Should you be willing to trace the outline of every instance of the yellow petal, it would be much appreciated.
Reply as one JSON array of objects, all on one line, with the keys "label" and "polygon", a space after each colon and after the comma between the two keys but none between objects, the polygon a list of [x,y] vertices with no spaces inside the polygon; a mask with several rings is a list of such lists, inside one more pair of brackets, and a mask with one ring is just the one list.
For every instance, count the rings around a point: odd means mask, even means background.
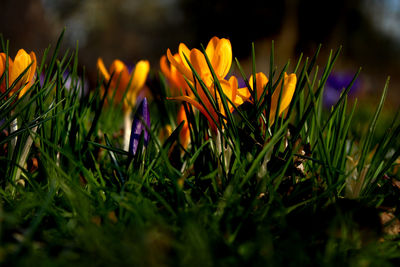
[{"label": "yellow petal", "polygon": [[[14,63],[11,69],[10,74],[10,85],[26,70],[31,63],[32,61],[30,55],[29,55],[22,49],[20,49],[17,54],[14,60]],[[29,68],[24,75],[18,82],[10,93],[11,95],[27,82],[29,77],[30,77],[30,73],[32,70],[32,68]]]},{"label": "yellow petal", "polygon": [[135,105],[137,96],[140,91],[143,87],[146,81],[150,68],[150,66],[149,61],[145,60],[140,60],[136,65],[133,73],[131,74],[133,75],[132,79],[131,84],[127,93],[124,104],[125,104],[125,108],[128,108],[128,106],[133,106]]},{"label": "yellow petal", "polygon": [[206,48],[206,53],[211,62],[214,67],[215,65],[215,60],[214,53],[217,46],[220,40],[218,37],[213,37],[209,42]]},{"label": "yellow petal", "polygon": [[278,85],[274,92],[272,96],[271,102],[270,119],[271,123],[274,121],[279,99],[280,92],[282,91],[280,104],[279,111],[278,115],[281,115],[284,110],[289,106],[293,96],[295,89],[297,81],[297,78],[295,74],[292,74],[288,75],[284,72],[284,86],[282,90],[282,81],[279,85]]},{"label": "yellow petal", "polygon": [[138,90],[143,87],[147,78],[150,68],[150,66],[149,61],[145,60],[140,60],[136,65],[133,75],[131,88],[135,91]]},{"label": "yellow petal", "polygon": [[186,58],[188,58],[189,60],[190,51],[184,43],[180,43],[179,46],[178,51],[181,58],[181,60],[184,65],[187,69],[190,69],[189,64],[187,62]]},{"label": "yellow petal", "polygon": [[6,64],[6,54],[4,53],[0,53],[0,79],[3,74],[5,70]]},{"label": "yellow petal", "polygon": [[[116,59],[117,60],[114,60],[110,67],[110,73],[113,74],[114,72],[114,77],[116,77],[120,76],[118,75],[125,72],[129,74],[129,72],[125,64],[120,60]],[[116,78],[112,78],[114,79]]]},{"label": "yellow petal", "polygon": [[170,50],[171,49],[167,49],[167,57],[169,61],[171,64],[172,65],[179,70],[179,72],[183,75],[188,79],[192,81],[193,81],[193,76],[189,68],[186,68],[184,64],[182,62],[178,62],[172,54]]},{"label": "yellow petal", "polygon": [[237,91],[237,96],[239,96],[244,101],[248,100],[251,96],[251,94],[247,87],[243,87],[245,88],[239,88]]},{"label": "yellow petal", "polygon": [[97,63],[97,68],[99,69],[100,73],[104,78],[106,82],[108,82],[110,78],[110,75],[107,70],[102,59],[103,58],[98,58]]},{"label": "yellow petal", "polygon": [[[268,82],[268,79],[264,73],[260,72],[256,74],[256,85],[257,95],[257,99],[260,100],[260,98],[264,90],[264,88]],[[249,82],[250,86],[254,91],[253,82],[253,76],[251,76]]]},{"label": "yellow petal", "polygon": [[230,41],[227,39],[223,38],[219,40],[219,41],[216,48],[215,49],[213,61],[213,67],[215,71],[219,78],[225,78],[225,77],[228,73],[231,67],[232,59],[232,49]]},{"label": "yellow petal", "polygon": [[33,51],[29,54],[32,64],[30,68],[29,75],[27,80],[28,84],[20,91],[19,98],[22,97],[33,84],[34,82],[34,78],[36,71],[37,62],[35,53]]},{"label": "yellow petal", "polygon": [[229,83],[232,91],[232,96],[231,100],[234,102],[236,101],[236,97],[238,92],[238,82],[236,77],[235,76],[231,76],[229,79]]},{"label": "yellow petal", "polygon": [[200,50],[196,49],[192,49],[190,53],[190,61],[193,67],[199,75],[202,80],[207,84],[205,85],[209,85],[212,80],[210,80],[211,74],[204,55]]}]

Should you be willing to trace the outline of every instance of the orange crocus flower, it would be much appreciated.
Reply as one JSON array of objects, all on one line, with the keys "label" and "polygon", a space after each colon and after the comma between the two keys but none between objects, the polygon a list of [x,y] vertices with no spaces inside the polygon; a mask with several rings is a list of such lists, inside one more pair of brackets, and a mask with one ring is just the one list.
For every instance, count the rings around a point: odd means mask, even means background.
[{"label": "orange crocus flower", "polygon": [[[217,127],[215,123],[219,121],[219,116],[207,96],[206,93],[199,83],[195,83],[193,74],[189,65],[188,62],[189,61],[213,97],[218,107],[218,111],[225,115],[220,98],[219,94],[216,93],[212,74],[208,65],[204,54],[199,49],[193,49],[189,50],[185,44],[181,43],[179,46],[179,52],[173,56],[169,48],[167,51],[167,57],[171,65],[171,70],[173,66],[180,74],[182,76],[186,77],[192,84],[196,84],[196,90],[201,100],[199,103],[194,96],[194,93],[187,93],[189,95],[173,97],[172,99],[180,100],[188,102],[198,109],[202,113],[204,114],[210,123],[212,129],[216,131]],[[205,52],[218,79],[224,92],[231,101],[236,103],[237,83],[233,80],[227,81],[224,79],[230,69],[232,61],[232,48],[229,40],[224,38],[213,37],[209,42],[205,50]]]},{"label": "orange crocus flower", "polygon": [[[115,90],[114,103],[120,103],[122,100],[124,95],[126,94],[123,104],[123,108],[125,112],[130,112],[131,108],[135,105],[137,97],[139,93],[144,86],[150,67],[150,63],[146,60],[142,60],[137,63],[134,70],[130,73],[126,65],[122,61],[117,59],[113,61],[108,72],[102,59],[100,57],[97,62],[97,66],[106,83],[110,82],[110,89]],[[112,74],[113,74],[111,82],[109,81]]]},{"label": "orange crocus flower", "polygon": [[[173,66],[190,81],[194,82],[193,75],[191,70],[187,61],[187,59],[208,87],[212,82],[212,76],[204,55],[199,49],[189,49],[184,43],[180,43],[178,50],[179,58],[172,55],[170,49],[167,50],[167,55],[168,59]],[[213,37],[209,42],[205,50],[206,54],[210,61],[212,67],[218,79],[223,79],[228,73],[230,69],[232,61],[232,49],[230,41],[224,38]]]},{"label": "orange crocus flower", "polygon": [[[24,49],[20,49],[14,59],[14,61],[9,58],[8,61],[9,85],[11,85],[20,77],[23,72],[24,74],[15,85],[12,89],[9,94],[10,96],[20,89],[21,89],[17,98],[21,98],[33,84],[35,75],[37,62],[35,53],[31,52],[29,55]],[[0,77],[4,74],[6,66],[6,53],[0,53]],[[5,78],[3,78],[3,82],[0,84],[0,88],[1,94],[5,92],[7,87],[5,83]]]},{"label": "orange crocus flower", "polygon": [[[293,73],[288,76],[285,71],[283,81],[284,85],[282,89],[282,80],[277,86],[275,90],[272,95],[271,99],[270,118],[269,118],[271,125],[274,121],[275,117],[279,99],[280,92],[282,91],[280,104],[279,111],[279,117],[288,107],[293,97],[296,86],[297,80],[297,76]],[[257,98],[259,101],[264,89],[268,82],[268,79],[264,73],[260,72],[256,74],[256,84]],[[242,88],[240,95],[245,98],[250,98],[250,92],[246,91],[247,88]],[[249,80],[250,87],[253,89],[253,76],[251,76]]]}]

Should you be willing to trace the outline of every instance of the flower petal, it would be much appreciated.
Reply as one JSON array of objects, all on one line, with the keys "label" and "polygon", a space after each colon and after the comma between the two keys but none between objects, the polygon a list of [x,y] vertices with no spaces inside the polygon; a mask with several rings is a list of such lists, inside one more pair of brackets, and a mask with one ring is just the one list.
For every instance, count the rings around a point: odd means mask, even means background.
[{"label": "flower petal", "polygon": [[185,57],[189,59],[190,51],[184,43],[180,43],[179,46],[178,51],[181,58],[181,60],[184,66],[188,69],[190,69],[189,65],[186,60]]},{"label": "flower petal", "polygon": [[[31,58],[26,52],[24,49],[20,49],[17,53],[17,54],[14,60],[14,63],[11,69],[10,74],[9,84],[11,84],[16,81],[19,77],[28,67],[32,62]],[[30,72],[32,71],[32,67],[28,69],[15,86],[10,93],[11,94],[12,94],[28,82],[28,78],[30,77]]]},{"label": "flower petal", "polygon": [[150,66],[149,61],[145,60],[140,60],[136,65],[133,75],[131,88],[135,91],[143,87],[146,81],[150,68]]},{"label": "flower petal", "polygon": [[187,148],[188,144],[190,140],[190,133],[188,121],[186,114],[186,112],[183,105],[181,105],[181,107],[178,113],[177,118],[177,122],[178,126],[182,121],[185,121],[183,126],[181,130],[179,138],[181,143],[184,148]]},{"label": "flower petal", "polygon": [[[205,109],[202,105],[192,98],[188,96],[179,96],[175,97],[171,97],[166,99],[178,100],[187,102],[191,104],[201,112],[206,117],[210,124],[213,130],[216,131],[217,129],[217,128],[213,120],[209,115]],[[217,120],[218,122],[218,118],[216,114],[213,116],[216,122]],[[212,113],[214,112],[210,111],[211,114],[214,114]]]},{"label": "flower petal", "polygon": [[[268,82],[268,79],[264,73],[260,72],[256,74],[256,85],[257,95],[257,99],[260,100],[260,98],[264,90],[264,88]],[[254,90],[253,83],[253,76],[251,75],[249,82],[251,88]]]},{"label": "flower petal", "polygon": [[179,72],[185,76],[185,77],[191,81],[193,81],[193,76],[189,68],[185,67],[185,66],[182,62],[178,62],[172,54],[170,50],[171,49],[167,49],[167,57],[169,61],[171,64],[172,65],[179,70]]},{"label": "flower petal", "polygon": [[227,39],[224,38],[220,39],[215,49],[213,63],[214,61],[213,67],[215,71],[219,78],[225,78],[225,77],[228,73],[231,67],[232,61],[232,49],[230,41]]},{"label": "flower petal", "polygon": [[279,114],[277,115],[281,115],[284,110],[289,106],[293,96],[295,89],[297,81],[297,79],[296,74],[292,73],[293,74],[288,75],[284,72],[284,86],[282,90],[282,82],[278,85],[274,92],[272,96],[271,103],[270,118],[271,124],[272,124],[275,118],[276,111],[278,104],[280,92],[282,91],[281,96],[280,106],[279,109]]},{"label": "flower petal", "polygon": [[196,49],[192,49],[190,53],[190,61],[193,67],[199,75],[200,77],[207,86],[209,86],[212,81],[211,77],[211,73],[204,55],[200,50]]},{"label": "flower petal", "polygon": [[159,61],[161,71],[168,80],[171,80],[171,73],[170,66],[168,66],[167,59],[166,55],[163,55],[160,59],[160,63]]},{"label": "flower petal", "polygon": [[32,64],[30,68],[28,80],[28,84],[20,91],[19,98],[22,97],[33,84],[34,82],[34,76],[36,72],[36,70],[37,62],[35,53],[32,51],[29,55],[31,59]]},{"label": "flower petal", "polygon": [[216,58],[217,57],[214,57],[215,50],[220,40],[219,38],[214,36],[209,42],[206,48],[206,53],[212,64],[214,67],[216,62],[214,62]]},{"label": "flower petal", "polygon": [[107,83],[110,78],[110,75],[107,70],[102,59],[103,58],[98,58],[97,63],[97,67],[99,70],[101,74],[104,78]]},{"label": "flower petal", "polygon": [[[0,80],[6,69],[6,54],[4,53],[0,53]],[[6,89],[5,82],[6,81],[5,77],[4,77],[0,84],[0,93],[4,93]],[[9,63],[10,65],[10,61],[9,59]]]},{"label": "flower petal", "polygon": [[150,69],[150,65],[148,61],[146,60],[142,60],[137,63],[133,73],[132,74],[132,80],[125,99],[124,103],[124,107],[127,111],[132,105],[133,107],[136,103],[136,99],[138,94],[143,87],[145,83]]},{"label": "flower petal", "polygon": [[147,130],[148,129],[150,129],[150,115],[148,107],[148,103],[146,98],[144,98],[138,108],[134,116],[134,120],[133,120],[130,139],[129,146],[129,152],[131,155],[135,155],[137,150],[138,145],[140,140],[140,137],[143,131],[144,137],[144,145],[147,146],[150,136]]}]

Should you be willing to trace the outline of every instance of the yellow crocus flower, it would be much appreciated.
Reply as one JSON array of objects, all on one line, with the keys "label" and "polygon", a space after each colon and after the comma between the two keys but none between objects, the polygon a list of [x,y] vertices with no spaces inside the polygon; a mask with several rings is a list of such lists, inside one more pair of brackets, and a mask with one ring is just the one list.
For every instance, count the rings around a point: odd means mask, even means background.
[{"label": "yellow crocus flower", "polygon": [[[194,83],[193,75],[188,63],[187,60],[191,63],[193,67],[208,87],[212,82],[212,76],[204,55],[201,51],[195,48],[190,50],[184,43],[180,43],[178,50],[179,58],[177,59],[172,54],[169,48],[167,51],[167,57],[171,64],[182,74],[188,79]],[[230,41],[224,38],[213,37],[209,42],[205,50],[206,54],[210,61],[212,67],[215,72],[218,79],[224,79],[230,69],[232,61],[232,49]]]},{"label": "yellow crocus flower", "polygon": [[[29,55],[24,49],[20,49],[14,59],[14,61],[9,58],[8,61],[9,85],[12,85],[19,77],[23,72],[24,74],[15,85],[12,89],[9,94],[10,96],[20,89],[22,90],[19,93],[18,98],[22,97],[33,84],[34,82],[34,74],[35,76],[37,62],[35,53],[31,52]],[[0,77],[4,74],[6,66],[6,53],[0,53]],[[6,90],[5,78],[3,78],[3,81],[0,85],[0,90],[3,94]]]},{"label": "yellow crocus flower", "polygon": [[[293,73],[288,76],[285,71],[283,81],[284,85],[282,89],[282,80],[277,86],[275,90],[272,95],[271,99],[270,118],[269,118],[271,125],[274,121],[275,117],[279,99],[280,92],[282,91],[280,105],[278,115],[280,116],[289,106],[295,91],[297,80],[297,76]],[[264,89],[268,82],[268,79],[264,73],[260,72],[256,74],[256,82],[257,98],[259,101]],[[248,92],[247,88],[240,89],[239,95],[245,98],[250,98],[250,92]],[[250,87],[254,90],[253,83],[253,76],[251,76],[249,80]]]},{"label": "yellow crocus flower", "polygon": [[[177,52],[174,56],[168,48],[167,53],[167,57],[171,65],[170,72],[161,70],[166,74],[167,79],[176,81],[184,76],[194,85],[194,77],[188,63],[188,60],[207,87],[216,102],[220,112],[225,115],[219,95],[215,90],[214,83],[210,69],[208,65],[204,54],[199,49],[189,49],[185,44],[181,43]],[[224,38],[213,37],[209,42],[205,50],[207,56],[224,92],[231,101],[236,103],[237,83],[233,79],[228,81],[224,79],[230,70],[232,62],[232,49],[230,41]],[[202,87],[196,82],[196,90],[204,106],[198,102],[194,96],[194,93],[189,91],[189,87],[186,85],[187,91],[186,95],[173,97],[172,99],[185,101],[191,104],[206,116],[213,130],[217,129],[215,122],[219,122],[219,117],[208,98]],[[177,74],[178,78],[171,77],[175,70]],[[166,69],[166,63],[162,61],[162,68]],[[180,85],[183,80],[178,80]]]},{"label": "yellow crocus flower", "polygon": [[[98,57],[97,66],[100,72],[106,83],[110,83],[110,89],[115,91],[114,99],[114,103],[120,103],[126,92],[126,96],[123,103],[123,108],[125,112],[129,112],[136,102],[137,97],[139,93],[144,86],[146,80],[150,69],[150,63],[146,60],[140,60],[136,65],[134,70],[130,73],[127,67],[122,61],[117,59],[113,61],[108,71],[107,70],[102,59]],[[110,79],[111,75],[113,75],[111,82]]]}]

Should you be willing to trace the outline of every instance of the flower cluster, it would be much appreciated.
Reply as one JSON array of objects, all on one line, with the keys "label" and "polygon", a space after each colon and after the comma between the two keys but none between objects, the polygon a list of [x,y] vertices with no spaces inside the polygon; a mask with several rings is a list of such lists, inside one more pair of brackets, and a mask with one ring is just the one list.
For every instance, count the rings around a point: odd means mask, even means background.
[{"label": "flower cluster", "polygon": [[[254,103],[256,98],[257,102],[262,101],[268,80],[265,74],[260,72],[256,74],[256,85],[253,85],[253,77],[249,77],[249,86],[240,88],[237,77],[229,75],[232,65],[232,49],[231,42],[225,38],[212,37],[203,52],[196,48],[190,49],[183,43],[179,43],[178,52],[173,55],[170,49],[160,58],[160,68],[169,83],[172,90],[170,99],[187,102],[196,108],[206,117],[213,132],[215,133],[227,126],[226,113],[232,113],[239,106],[245,102]],[[130,118],[133,108],[136,104],[139,93],[143,91],[150,68],[148,60],[140,60],[131,71],[121,60],[115,59],[107,70],[102,58],[98,58],[97,65],[100,75],[105,84],[109,86],[109,94],[113,104],[121,103],[125,116],[125,126],[124,148],[128,149],[130,142],[132,145]],[[8,58],[5,53],[0,53],[0,92],[4,93],[12,85],[9,95],[19,92],[18,97],[22,96],[33,84],[37,65],[35,52],[28,54],[21,48],[14,59]],[[284,74],[284,76],[272,94],[269,116],[269,120],[272,125],[276,116],[280,116],[289,106],[294,93],[297,81],[296,74]],[[185,147],[189,144],[190,132],[185,109],[181,106],[177,118],[177,123],[185,122],[180,134],[181,144]],[[101,86],[103,97],[105,92],[105,86]],[[6,68],[8,68],[8,79],[5,79]],[[143,108],[147,112],[147,99]],[[224,108],[223,98],[228,100]]]},{"label": "flower cluster", "polygon": [[[231,75],[229,79],[226,78],[231,68],[232,60],[232,47],[230,41],[224,38],[213,37],[209,42],[204,53],[197,49],[190,49],[184,44],[180,42],[177,53],[173,55],[168,48],[167,54],[162,57],[160,61],[161,70],[174,90],[172,99],[188,102],[198,109],[208,120],[212,129],[217,130],[217,124],[222,127],[220,119],[226,116],[225,110],[219,93],[216,88],[216,83],[219,83],[225,96],[229,100],[228,104],[229,112],[233,112],[235,108],[247,101],[254,103],[249,87],[239,88],[237,78]],[[271,97],[270,116],[270,123],[273,123],[276,113],[280,115],[286,110],[290,103],[293,96],[297,81],[295,73],[289,74],[284,73],[283,81],[276,88]],[[257,100],[260,101],[269,79],[261,72],[256,74],[256,84],[255,88],[256,92]],[[250,88],[254,91],[253,81],[253,77],[250,77]],[[279,111],[277,111],[279,99],[280,97]],[[215,74],[212,74],[211,67]],[[192,92],[193,87],[196,92]],[[209,99],[211,95],[214,99]],[[218,116],[219,112],[223,116]],[[215,102],[216,109],[213,104]]]}]

